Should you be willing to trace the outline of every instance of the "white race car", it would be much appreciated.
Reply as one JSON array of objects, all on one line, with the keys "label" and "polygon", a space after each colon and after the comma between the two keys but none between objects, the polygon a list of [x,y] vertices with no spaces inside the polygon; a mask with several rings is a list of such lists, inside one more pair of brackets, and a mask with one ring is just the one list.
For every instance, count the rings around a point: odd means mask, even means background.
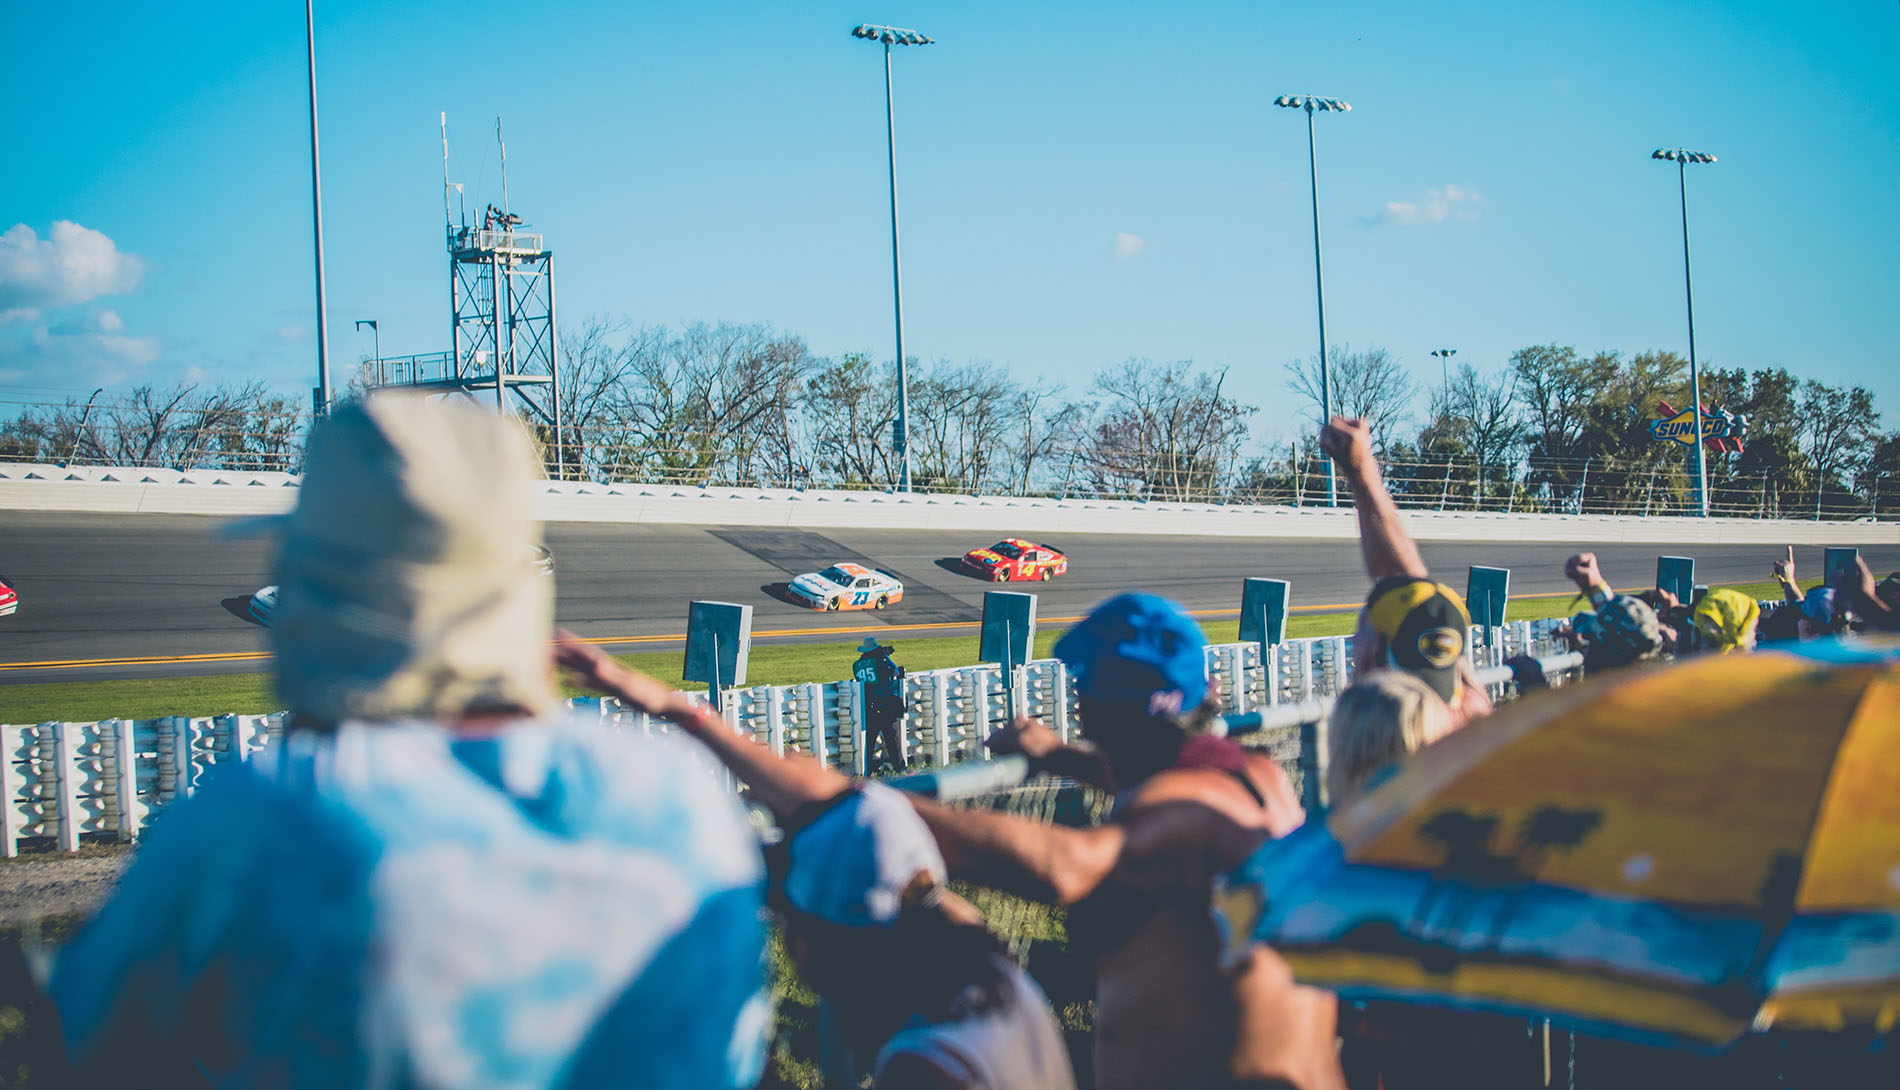
[{"label": "white race car", "polygon": [[812,609],[829,611],[867,609],[881,609],[902,599],[904,591],[903,584],[889,573],[873,570],[854,563],[838,563],[820,572],[799,575],[788,586],[788,594],[796,603]]},{"label": "white race car", "polygon": [[272,585],[261,588],[251,598],[248,605],[248,611],[253,619],[259,624],[267,627],[271,625],[277,604],[278,586]]}]

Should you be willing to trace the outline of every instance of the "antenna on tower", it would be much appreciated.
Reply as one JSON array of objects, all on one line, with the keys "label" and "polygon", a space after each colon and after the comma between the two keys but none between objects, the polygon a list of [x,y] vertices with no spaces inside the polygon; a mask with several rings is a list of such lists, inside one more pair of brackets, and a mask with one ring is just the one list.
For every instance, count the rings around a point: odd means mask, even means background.
[{"label": "antenna on tower", "polygon": [[503,207],[504,215],[510,211],[506,175],[506,151],[502,133],[502,120],[498,115],[496,130],[498,146],[500,153],[500,167],[504,198]]},{"label": "antenna on tower", "polygon": [[450,204],[449,159],[449,153],[448,140],[446,132],[446,114],[444,110],[441,114],[441,136],[443,160],[443,187],[445,222],[445,227],[452,224]]}]

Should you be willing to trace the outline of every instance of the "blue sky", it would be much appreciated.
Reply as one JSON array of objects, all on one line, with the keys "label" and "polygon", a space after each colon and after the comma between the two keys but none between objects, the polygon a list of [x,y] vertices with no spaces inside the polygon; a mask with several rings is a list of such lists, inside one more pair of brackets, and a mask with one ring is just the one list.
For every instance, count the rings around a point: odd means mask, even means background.
[{"label": "blue sky", "polygon": [[[449,112],[452,179],[468,184],[471,207],[501,196],[493,124],[505,119],[511,199],[555,249],[561,317],[625,316],[639,323],[762,321],[803,334],[817,353],[892,351],[880,51],[847,35],[859,21],[918,27],[939,42],[895,57],[908,346],[914,356],[991,360],[1083,390],[1096,368],[1135,355],[1231,367],[1230,389],[1263,408],[1257,434],[1292,428],[1283,364],[1316,344],[1304,120],[1271,100],[1286,91],[1342,96],[1355,110],[1317,121],[1329,332],[1335,341],[1388,347],[1423,380],[1437,373],[1434,346],[1487,369],[1533,342],[1625,350],[1686,348],[1675,170],[1648,157],[1655,146],[1706,148],[1722,161],[1689,173],[1699,353],[1717,366],[1785,366],[1805,376],[1868,385],[1900,425],[1900,220],[1891,191],[1900,170],[1900,8],[1892,3],[1292,4],[782,3],[318,3],[317,19],[331,343],[339,365],[369,350],[353,319],[379,319],[386,353],[436,351],[447,343],[438,112]],[[303,396],[315,372],[302,4],[237,0],[186,7],[126,3],[14,5],[0,111],[0,400],[83,394],[100,382],[261,379]]]}]

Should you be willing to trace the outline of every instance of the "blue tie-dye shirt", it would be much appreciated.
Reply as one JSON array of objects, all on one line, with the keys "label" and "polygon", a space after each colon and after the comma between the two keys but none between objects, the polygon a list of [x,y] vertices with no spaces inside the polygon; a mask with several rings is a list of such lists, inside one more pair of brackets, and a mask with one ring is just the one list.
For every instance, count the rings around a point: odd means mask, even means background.
[{"label": "blue tie-dye shirt", "polygon": [[596,722],[524,724],[487,738],[457,737],[429,724],[347,724],[332,734],[298,733],[243,765],[220,769],[197,795],[161,814],[112,899],[57,960],[51,988],[69,1044],[79,1060],[154,1043],[219,1087],[570,1088],[605,1086],[705,1089],[754,1085],[761,1072],[769,1015],[764,989],[763,873],[756,842],[737,804],[686,741],[610,735]]}]

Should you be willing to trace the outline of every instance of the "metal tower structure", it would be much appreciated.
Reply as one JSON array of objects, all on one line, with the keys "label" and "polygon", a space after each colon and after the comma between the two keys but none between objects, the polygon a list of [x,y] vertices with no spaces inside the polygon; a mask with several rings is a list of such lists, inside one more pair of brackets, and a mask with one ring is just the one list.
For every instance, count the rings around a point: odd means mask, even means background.
[{"label": "metal tower structure", "polygon": [[490,207],[481,227],[451,224],[447,230],[451,312],[450,351],[370,360],[364,379],[370,387],[399,386],[461,392],[472,397],[491,396],[498,412],[518,411],[532,423],[546,427],[555,438],[551,467],[558,479],[565,467],[563,444],[564,413],[556,361],[558,348],[552,257],[541,235],[518,230],[519,218]]},{"label": "metal tower structure", "polygon": [[498,412],[519,411],[531,424],[545,427],[553,438],[551,471],[557,479],[565,475],[563,400],[557,363],[558,347],[552,255],[540,234],[524,231],[522,217],[507,210],[505,145],[501,146],[503,206],[487,205],[480,226],[449,219],[449,194],[463,187],[448,180],[446,114],[442,115],[443,130],[445,227],[450,296],[450,349],[445,352],[378,358],[367,362],[362,381],[369,387],[399,386],[459,392],[471,397],[491,395]]},{"label": "metal tower structure", "polygon": [[542,235],[516,231],[520,219],[491,207],[482,227],[451,225],[447,234],[451,288],[451,333],[450,368],[442,383],[468,392],[493,390],[498,410],[508,410],[510,393],[526,412],[559,433],[563,424],[556,357],[557,341],[552,253],[544,246]]}]

